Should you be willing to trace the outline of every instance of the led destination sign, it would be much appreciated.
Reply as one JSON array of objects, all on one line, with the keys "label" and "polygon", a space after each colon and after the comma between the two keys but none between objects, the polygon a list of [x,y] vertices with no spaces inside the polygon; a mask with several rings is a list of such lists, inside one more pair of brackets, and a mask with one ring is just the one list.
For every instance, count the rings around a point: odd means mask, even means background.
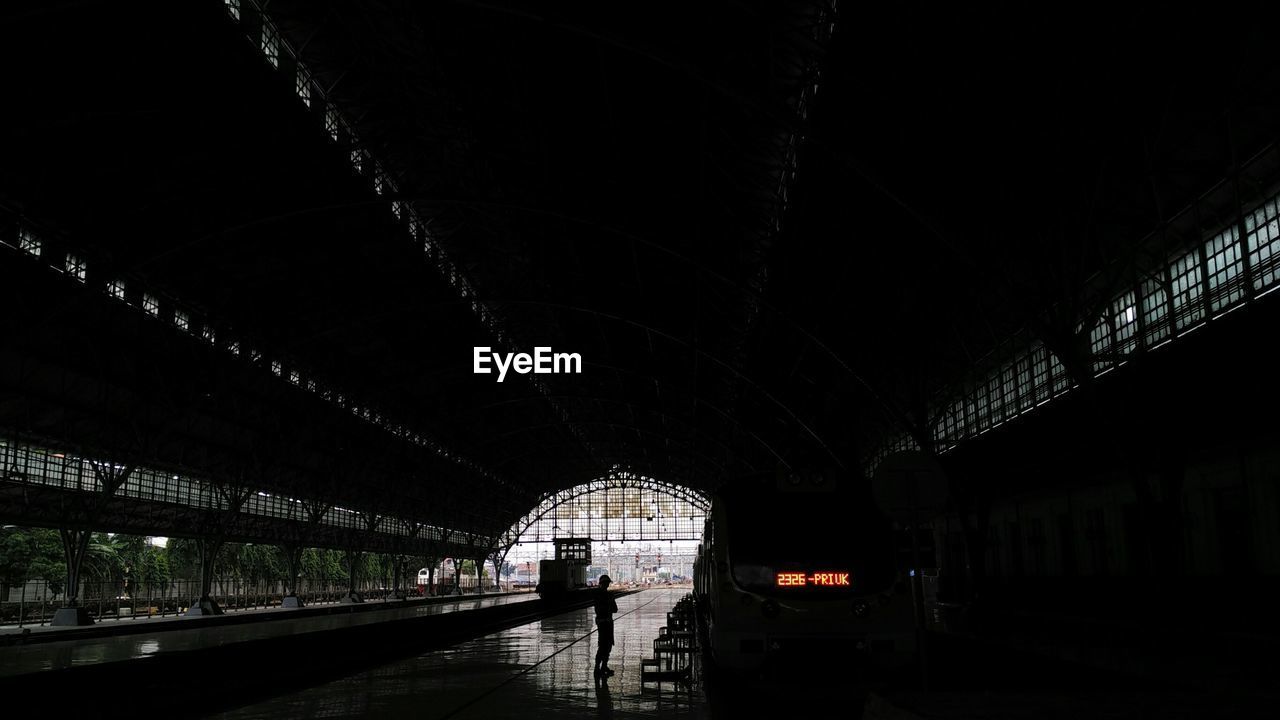
[{"label": "led destination sign", "polygon": [[801,572],[781,572],[776,574],[776,584],[780,587],[800,587],[811,586],[834,587],[850,587],[850,572],[816,572],[808,574]]}]

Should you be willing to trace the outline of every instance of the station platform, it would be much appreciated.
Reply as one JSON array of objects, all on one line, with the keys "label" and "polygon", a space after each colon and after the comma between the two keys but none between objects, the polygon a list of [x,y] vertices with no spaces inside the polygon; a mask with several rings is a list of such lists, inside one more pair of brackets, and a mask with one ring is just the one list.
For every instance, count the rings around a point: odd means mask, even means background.
[{"label": "station platform", "polygon": [[440,719],[541,718],[710,718],[705,698],[698,688],[640,683],[640,660],[652,655],[653,641],[667,621],[666,614],[688,589],[649,589],[617,598],[619,612],[615,620],[615,645],[609,662],[617,675],[597,684],[592,675],[596,645],[594,615],[590,608],[575,610],[398,661],[320,685],[301,689],[214,715],[226,719],[329,717],[413,717],[422,720]]},{"label": "station platform", "polygon": [[523,593],[485,596],[466,596],[454,599],[427,601],[405,601],[398,604],[370,604],[292,610],[275,608],[253,612],[255,622],[246,622],[248,614],[202,618],[168,618],[148,620],[117,627],[99,625],[86,628],[41,628],[35,631],[41,642],[7,647],[0,654],[0,678],[12,678],[33,673],[72,669],[78,666],[148,659],[162,661],[170,653],[189,653],[209,648],[256,642],[308,633],[317,633],[409,619],[477,610],[538,600],[535,595]]},{"label": "station platform", "polygon": [[454,602],[466,599],[478,599],[505,596],[537,597],[533,592],[518,591],[477,594],[429,596],[425,597],[410,596],[404,599],[376,599],[358,603],[334,602],[320,602],[297,608],[287,608],[278,606],[247,608],[224,608],[223,614],[215,615],[190,616],[179,614],[157,616],[101,617],[89,626],[55,626],[47,624],[16,626],[8,625],[0,627],[0,647],[34,643],[180,630],[196,628],[271,621],[287,618],[294,620],[315,616],[398,610],[429,604]]},{"label": "station platform", "polygon": [[262,613],[256,621],[210,624],[199,618],[158,622],[145,632],[134,631],[61,640],[44,637],[41,641],[0,647],[0,696],[49,697],[69,695],[102,699],[82,706],[77,715],[88,718],[134,717],[155,712],[171,717],[197,717],[305,689],[506,630],[590,606],[594,593],[579,590],[551,600],[527,593],[477,596],[344,608],[291,610]]},{"label": "station platform", "polygon": [[380,609],[281,618],[219,626],[181,627],[181,621],[167,621],[151,631],[0,648],[0,695],[32,697],[68,693],[103,699],[83,707],[82,717],[133,717],[157,711],[166,717],[277,718],[411,716],[417,718],[737,718],[807,708],[822,716],[861,717],[867,689],[851,675],[729,677],[702,666],[689,684],[641,682],[641,661],[654,657],[654,641],[688,588],[653,588],[616,595],[615,643],[609,664],[617,674],[599,683],[592,675],[597,639],[589,591],[554,603],[530,594],[454,598]]}]

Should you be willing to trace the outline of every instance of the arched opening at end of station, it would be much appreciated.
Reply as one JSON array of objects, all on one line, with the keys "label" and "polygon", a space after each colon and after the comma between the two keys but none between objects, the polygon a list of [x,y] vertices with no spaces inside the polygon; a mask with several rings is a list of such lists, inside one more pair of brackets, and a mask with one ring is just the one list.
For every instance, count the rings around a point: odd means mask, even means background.
[{"label": "arched opening at end of station", "polygon": [[509,589],[536,588],[541,580],[541,562],[557,558],[556,544],[577,540],[576,546],[587,548],[579,582],[593,588],[601,576],[606,575],[618,586],[692,585],[693,566],[710,505],[709,497],[698,489],[617,469],[604,477],[545,495],[538,504],[509,528],[498,552],[502,580]]}]

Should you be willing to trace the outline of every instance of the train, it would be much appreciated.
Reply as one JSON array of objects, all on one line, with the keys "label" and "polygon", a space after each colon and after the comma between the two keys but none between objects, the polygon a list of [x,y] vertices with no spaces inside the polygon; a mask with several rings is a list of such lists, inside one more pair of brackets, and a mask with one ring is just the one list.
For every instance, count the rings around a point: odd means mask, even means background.
[{"label": "train", "polygon": [[586,570],[591,561],[591,538],[555,538],[553,542],[555,550],[555,559],[541,559],[539,563],[539,580],[535,591],[543,598],[558,598],[569,592],[587,587]]},{"label": "train", "polygon": [[915,626],[909,584],[897,567],[893,527],[869,499],[848,488],[814,481],[778,481],[773,473],[728,483],[714,492],[694,564],[694,588],[700,631],[714,667],[719,671],[743,672],[777,668],[801,668],[839,658],[862,667],[900,668],[914,658]]},{"label": "train", "polygon": [[433,584],[431,573],[428,568],[422,568],[418,571],[416,584],[418,594],[424,596],[434,594],[449,594],[455,586],[455,579],[452,573],[441,572],[435,576]]},{"label": "train", "polygon": [[[475,592],[477,581],[473,573],[463,573],[461,578],[455,578],[454,572],[445,569],[443,565],[435,575],[433,585],[431,571],[425,567],[418,570],[416,585],[418,595],[424,596],[431,595],[448,595]],[[486,584],[486,590],[494,586]]]}]

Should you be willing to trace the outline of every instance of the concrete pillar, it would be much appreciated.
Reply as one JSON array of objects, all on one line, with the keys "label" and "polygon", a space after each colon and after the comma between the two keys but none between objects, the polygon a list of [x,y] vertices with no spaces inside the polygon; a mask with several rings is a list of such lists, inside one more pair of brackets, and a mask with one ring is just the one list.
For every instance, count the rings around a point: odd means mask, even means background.
[{"label": "concrete pillar", "polygon": [[301,560],[304,549],[300,544],[287,544],[283,546],[288,575],[285,584],[285,593],[282,599],[282,608],[302,608],[304,604],[297,593],[301,570]]},{"label": "concrete pillar", "polygon": [[400,600],[407,600],[407,595],[403,586],[403,578],[405,571],[406,559],[404,555],[398,553],[393,556],[392,568],[393,578],[393,586],[391,599]]},{"label": "concrete pillar", "polygon": [[344,558],[347,564],[349,588],[348,593],[339,601],[344,604],[355,603],[362,603],[363,599],[358,590],[358,572],[360,561],[364,555],[362,551],[352,549],[344,552]]},{"label": "concrete pillar", "polygon": [[223,611],[211,597],[211,591],[216,559],[217,555],[223,544],[222,538],[200,538],[196,542],[200,563],[201,576],[200,597],[183,615],[190,617],[217,615],[222,615]]},{"label": "concrete pillar", "polygon": [[92,625],[93,621],[86,608],[80,606],[79,599],[81,566],[91,538],[91,532],[87,530],[77,530],[59,529],[63,545],[66,568],[64,595],[64,606],[55,611],[51,624],[57,626],[69,626]]},{"label": "concrete pillar", "polygon": [[[56,610],[50,624],[58,626],[69,626],[88,625],[94,623],[86,609],[80,605],[79,599],[81,567],[92,535],[90,530],[72,530],[60,528],[66,567],[65,607]],[[110,498],[126,483],[134,468],[131,464],[92,463],[94,476],[100,485],[101,498],[105,500]],[[101,506],[96,506],[89,515],[96,515]]]}]

